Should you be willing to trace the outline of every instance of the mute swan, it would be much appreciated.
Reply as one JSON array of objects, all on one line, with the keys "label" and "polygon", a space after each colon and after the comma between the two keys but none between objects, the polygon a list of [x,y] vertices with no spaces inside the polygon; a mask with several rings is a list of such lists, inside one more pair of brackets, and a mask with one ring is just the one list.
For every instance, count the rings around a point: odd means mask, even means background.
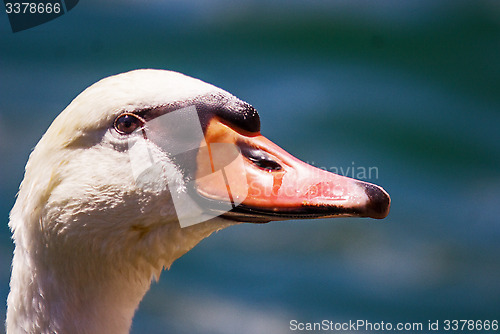
[{"label": "mute swan", "polygon": [[[161,272],[203,239],[215,231],[243,222],[263,223],[275,220],[348,216],[383,218],[388,214],[390,203],[389,195],[380,187],[319,170],[296,159],[261,135],[259,116],[254,108],[219,88],[175,72],[160,70],[137,70],[103,79],[83,91],[54,121],[31,153],[9,223],[15,242],[6,325],[8,333],[125,333],[129,331],[134,313],[154,277],[158,279]],[[168,152],[173,136],[190,137],[190,132],[154,120],[179,110],[181,128],[189,106],[194,106],[203,138],[195,138],[198,146],[179,155],[175,157]],[[240,156],[239,165],[226,164],[224,178],[204,178],[202,158],[208,154],[214,171],[210,148],[217,143],[226,143],[237,147]],[[179,212],[192,218],[203,214],[193,209],[199,203],[209,212],[216,207],[209,217],[181,226]],[[159,168],[140,175],[131,165],[148,159],[145,151]],[[198,198],[186,208],[174,206],[174,198]],[[228,202],[228,191],[231,205],[227,211],[217,209],[217,205]],[[144,146],[141,152],[129,139],[133,137]],[[187,196],[188,184],[192,185],[196,193]]]}]

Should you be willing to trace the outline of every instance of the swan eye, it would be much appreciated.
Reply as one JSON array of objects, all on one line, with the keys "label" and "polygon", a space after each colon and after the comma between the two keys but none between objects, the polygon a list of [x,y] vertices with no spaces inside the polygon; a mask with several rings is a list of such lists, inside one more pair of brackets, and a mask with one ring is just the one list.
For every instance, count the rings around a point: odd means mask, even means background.
[{"label": "swan eye", "polygon": [[137,115],[129,113],[126,113],[121,115],[116,118],[114,123],[114,127],[118,133],[123,134],[129,134],[133,132],[137,129],[142,127],[144,125],[145,121]]}]

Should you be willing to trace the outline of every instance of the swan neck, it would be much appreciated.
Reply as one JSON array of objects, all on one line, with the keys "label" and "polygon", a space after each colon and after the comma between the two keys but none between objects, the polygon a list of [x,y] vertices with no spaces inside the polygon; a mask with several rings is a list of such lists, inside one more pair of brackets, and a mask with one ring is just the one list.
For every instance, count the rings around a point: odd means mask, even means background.
[{"label": "swan neck", "polygon": [[11,282],[11,291],[8,298],[7,324],[7,333],[97,333],[129,333],[133,316],[140,302],[150,285],[150,278],[143,278],[127,273],[120,272],[105,266],[87,266],[83,263],[72,264],[70,258],[68,262],[58,258],[57,263],[48,263],[31,255],[17,246],[14,255]]}]

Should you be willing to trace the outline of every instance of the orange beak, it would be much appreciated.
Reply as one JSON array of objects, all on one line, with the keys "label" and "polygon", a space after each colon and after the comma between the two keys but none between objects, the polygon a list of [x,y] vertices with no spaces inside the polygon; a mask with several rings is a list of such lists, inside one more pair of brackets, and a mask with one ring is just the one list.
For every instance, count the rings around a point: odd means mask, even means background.
[{"label": "orange beak", "polygon": [[[200,150],[197,159],[197,191],[200,196],[214,202],[230,199],[233,209],[223,214],[226,219],[249,222],[266,222],[274,220],[321,218],[348,216],[368,217],[380,219],[388,216],[390,205],[390,198],[386,191],[376,185],[332,173],[309,165],[292,156],[259,133],[249,133],[234,129],[216,117],[210,121],[205,133],[206,150]],[[222,144],[230,144],[237,149],[229,153],[227,149],[219,153],[216,148]],[[204,177],[217,169],[222,169],[222,176],[216,179]]]}]

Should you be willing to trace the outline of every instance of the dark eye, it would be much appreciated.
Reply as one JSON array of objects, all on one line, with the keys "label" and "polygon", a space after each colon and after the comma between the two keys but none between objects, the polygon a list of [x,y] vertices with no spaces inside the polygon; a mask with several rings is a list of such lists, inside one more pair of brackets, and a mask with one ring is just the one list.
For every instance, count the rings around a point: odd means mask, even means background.
[{"label": "dark eye", "polygon": [[245,146],[240,147],[241,151],[244,156],[258,167],[270,171],[278,171],[282,169],[281,165],[265,152],[257,148],[252,147],[244,145]]},{"label": "dark eye", "polygon": [[140,128],[145,124],[144,120],[138,116],[134,114],[128,113],[126,113],[121,115],[116,118],[114,123],[114,127],[118,133],[123,134],[129,134],[136,130],[136,129]]}]

